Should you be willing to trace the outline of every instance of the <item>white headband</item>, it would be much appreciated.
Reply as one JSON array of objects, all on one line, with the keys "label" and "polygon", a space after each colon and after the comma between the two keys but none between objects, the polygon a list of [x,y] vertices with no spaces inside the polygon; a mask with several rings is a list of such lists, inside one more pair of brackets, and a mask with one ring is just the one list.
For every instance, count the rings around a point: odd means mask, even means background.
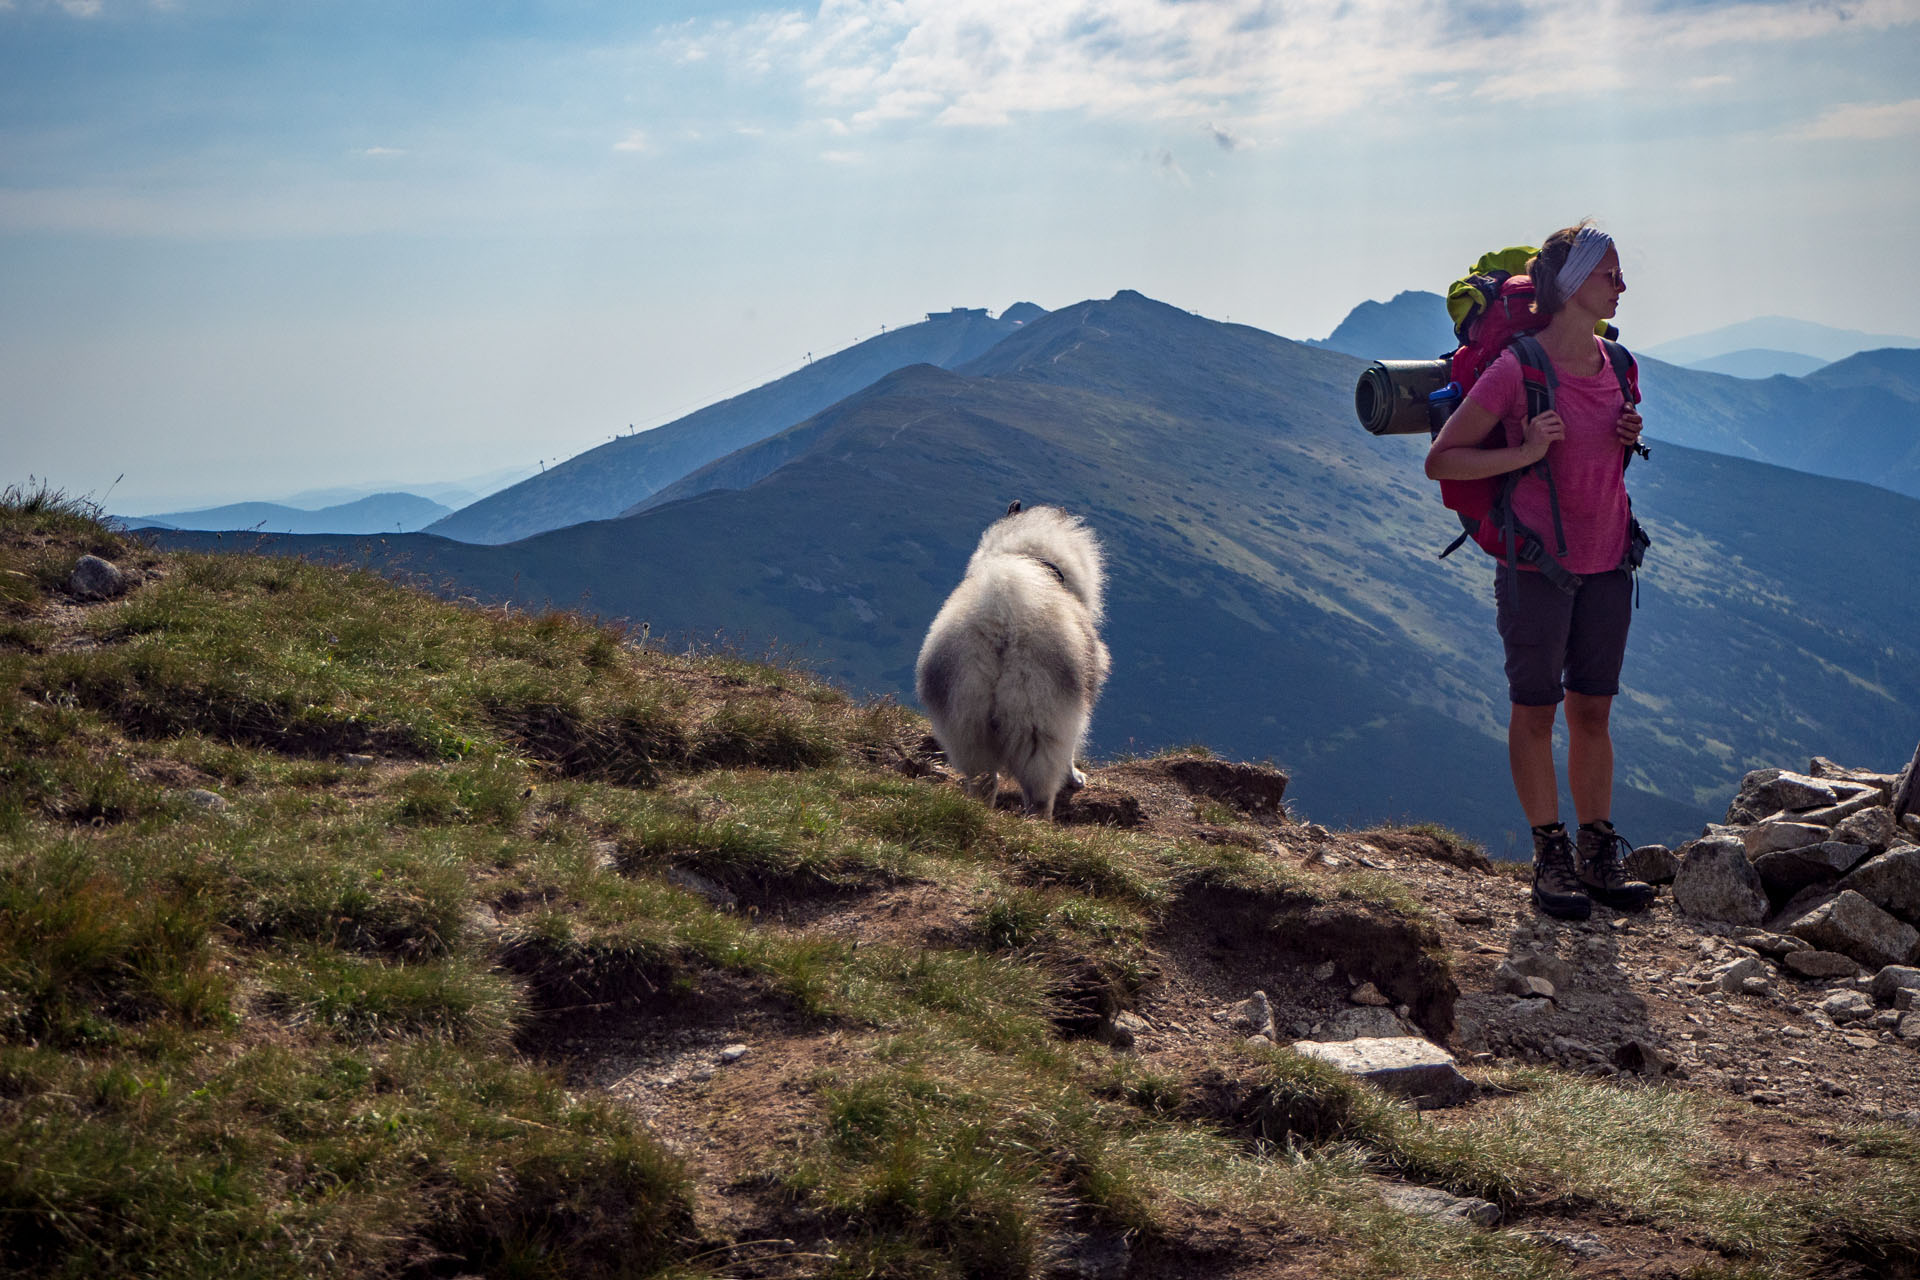
[{"label": "white headband", "polygon": [[1575,235],[1573,245],[1564,263],[1556,275],[1556,289],[1563,303],[1577,291],[1613,245],[1612,237],[1592,227],[1581,227]]}]

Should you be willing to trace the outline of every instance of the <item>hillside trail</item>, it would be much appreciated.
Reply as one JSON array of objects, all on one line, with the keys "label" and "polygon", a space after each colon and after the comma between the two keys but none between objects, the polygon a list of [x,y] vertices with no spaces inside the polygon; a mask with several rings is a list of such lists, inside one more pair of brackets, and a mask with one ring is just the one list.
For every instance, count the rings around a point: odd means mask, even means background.
[{"label": "hillside trail", "polygon": [[[1315,935],[1281,947],[1223,901],[1164,920],[1151,938],[1154,975],[1127,1011],[1139,1019],[1123,1052],[1203,1099],[1222,1050],[1247,1037],[1232,1011],[1257,990],[1268,997],[1276,1041],[1349,1038],[1353,1026],[1389,1020],[1443,1044],[1476,1082],[1476,1069],[1543,1063],[1593,1077],[1705,1091],[1738,1104],[1713,1111],[1727,1183],[1762,1186],[1811,1180],[1836,1128],[1878,1121],[1920,1127],[1920,1041],[1901,1040],[1884,1020],[1837,1024],[1820,1006],[1832,993],[1865,990],[1867,976],[1802,980],[1772,968],[1763,989],[1727,991],[1719,976],[1729,962],[1756,956],[1754,931],[1684,916],[1664,889],[1646,911],[1626,915],[1597,905],[1587,922],[1554,921],[1531,909],[1524,866],[1495,862],[1423,828],[1335,831],[1295,818],[1282,803],[1287,779],[1272,768],[1202,758],[1166,757],[1090,767],[1088,787],[1061,805],[1060,822],[1119,826],[1171,841],[1240,845],[1307,872],[1365,869],[1400,883],[1438,929],[1449,967],[1446,988],[1421,1007],[1386,1008],[1384,975],[1404,964],[1358,914],[1318,913]],[[807,1018],[748,978],[710,971],[693,994],[616,1010],[571,1012],[522,1036],[521,1050],[558,1068],[574,1090],[599,1093],[627,1107],[685,1161],[694,1178],[699,1227],[734,1275],[793,1276],[817,1270],[827,1244],[819,1218],[795,1204],[779,1176],[819,1127],[818,1082],[868,1058],[871,1035]],[[1287,1280],[1321,1275],[1339,1249],[1278,1215],[1178,1205],[1153,1239],[1136,1243],[1119,1272],[1092,1264],[1058,1274]],[[968,885],[917,881],[767,906],[758,923],[852,942],[954,947],[978,936],[979,896]],[[1563,1246],[1569,1275],[1679,1277],[1725,1259],[1701,1243],[1589,1205],[1560,1201],[1519,1205],[1502,1222]],[[957,785],[930,738],[887,753],[886,766]],[[92,645],[81,627],[96,605],[68,603],[44,615],[59,649]],[[1499,1089],[1483,1087],[1463,1105],[1422,1113],[1443,1129],[1508,1106]],[[1515,967],[1550,982],[1551,998],[1514,993]],[[1018,810],[1019,795],[1004,790],[997,806]]]},{"label": "hillside trail", "polygon": [[[1441,1040],[1466,1070],[1542,1063],[1590,1076],[1703,1090],[1740,1104],[1713,1110],[1728,1183],[1807,1181],[1832,1129],[1871,1121],[1920,1125],[1920,1046],[1872,1023],[1838,1025],[1818,1007],[1834,990],[1862,990],[1866,980],[1772,978],[1765,993],[1723,991],[1715,972],[1752,952],[1734,927],[1681,915],[1665,890],[1646,911],[1629,915],[1598,907],[1588,922],[1555,921],[1532,910],[1524,873],[1419,828],[1337,832],[1293,819],[1279,801],[1285,778],[1260,766],[1165,758],[1095,767],[1061,820],[1122,825],[1172,840],[1246,844],[1305,870],[1364,868],[1402,883],[1439,928],[1457,992],[1445,1012],[1379,1008],[1367,965],[1315,957],[1365,954],[1378,938],[1343,939],[1338,911],[1318,920],[1325,933],[1293,951],[1255,940],[1230,908],[1173,918],[1152,938],[1156,974],[1130,1011],[1144,1020],[1125,1052],[1204,1097],[1210,1063],[1245,1034],[1230,1011],[1257,990],[1270,999],[1276,1040],[1336,1039],[1357,1014],[1397,1018],[1407,1032]],[[823,1076],[861,1061],[863,1036],[844,1028],[814,1026],[744,983],[721,981],[668,1016],[568,1026],[543,1047],[578,1087],[603,1090],[641,1115],[695,1170],[704,1225],[745,1275],[802,1273],[809,1222],[780,1195],[773,1171],[801,1147],[818,1115],[811,1097]],[[1128,1275],[1278,1277],[1317,1275],[1326,1247],[1287,1223],[1177,1206],[1177,1246],[1164,1234],[1135,1251]],[[854,940],[948,946],[977,934],[978,901],[965,885],[912,883],[767,910],[763,924]],[[1676,1276],[1724,1258],[1696,1242],[1578,1204],[1544,1203],[1509,1212],[1505,1223],[1566,1244],[1575,1275]],[[1484,1089],[1464,1106],[1423,1113],[1443,1128],[1506,1106],[1498,1091]],[[1509,991],[1512,966],[1552,976],[1553,998],[1524,998]],[[941,773],[923,757],[902,767]]]}]

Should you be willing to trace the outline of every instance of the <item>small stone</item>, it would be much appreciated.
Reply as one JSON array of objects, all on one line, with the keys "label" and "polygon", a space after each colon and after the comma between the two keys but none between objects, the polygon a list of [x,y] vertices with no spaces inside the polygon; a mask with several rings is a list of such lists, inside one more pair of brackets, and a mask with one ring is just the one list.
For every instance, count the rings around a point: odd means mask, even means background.
[{"label": "small stone", "polygon": [[739,1061],[748,1055],[751,1051],[750,1046],[743,1044],[733,1044],[721,1049],[717,1059],[723,1064],[730,1065]]},{"label": "small stone", "polygon": [[1517,999],[1508,1009],[1509,1014],[1519,1018],[1534,1018],[1549,1013],[1553,1007],[1553,1002],[1545,998]]},{"label": "small stone", "polygon": [[1873,999],[1879,1003],[1885,1004],[1894,1001],[1901,990],[1920,990],[1920,967],[1901,965],[1890,965],[1882,968],[1874,975],[1869,989]]},{"label": "small stone", "polygon": [[1123,1048],[1133,1046],[1139,1038],[1152,1032],[1151,1023],[1133,1011],[1120,1011],[1114,1015],[1108,1026],[1108,1040],[1117,1046]]},{"label": "small stone", "polygon": [[1656,885],[1673,883],[1680,861],[1671,849],[1664,845],[1652,844],[1635,848],[1625,860],[1625,871],[1628,878]]},{"label": "small stone", "polygon": [[1782,960],[1783,967],[1800,977],[1819,978],[1853,977],[1860,972],[1860,966],[1849,957],[1841,953],[1810,948],[1789,953]]},{"label": "small stone", "polygon": [[184,793],[187,800],[198,807],[214,812],[220,812],[229,808],[229,803],[224,797],[213,791],[202,789],[193,789]]},{"label": "small stone", "polygon": [[1233,1007],[1231,1019],[1235,1025],[1245,1028],[1253,1035],[1271,1035],[1274,1027],[1273,1015],[1269,998],[1263,990],[1257,990],[1247,999]]},{"label": "small stone", "polygon": [[1718,987],[1727,993],[1740,993],[1743,989],[1743,983],[1751,978],[1765,978],[1765,964],[1755,956],[1747,956],[1712,971],[1711,975]]},{"label": "small stone", "polygon": [[342,756],[342,764],[348,767],[357,768],[372,767],[375,763],[375,757],[367,754],[349,753]]},{"label": "small stone", "polygon": [[1404,1213],[1456,1225],[1489,1228],[1498,1224],[1502,1216],[1500,1208],[1491,1202],[1475,1197],[1460,1197],[1435,1188],[1417,1185],[1387,1184],[1381,1187],[1382,1196],[1390,1206]]},{"label": "small stone", "polygon": [[1639,1037],[1622,1043],[1612,1052],[1611,1059],[1614,1065],[1623,1071],[1658,1078],[1676,1070],[1677,1063],[1671,1055],[1651,1041]]},{"label": "small stone", "polygon": [[1315,979],[1322,982],[1328,982],[1334,979],[1337,972],[1337,966],[1334,961],[1328,960],[1317,966],[1312,972]]},{"label": "small stone", "polygon": [[1872,1016],[1875,1006],[1870,999],[1858,991],[1847,990],[1832,992],[1816,1006],[1837,1024],[1862,1020]]},{"label": "small stone", "polygon": [[1590,1232],[1567,1232],[1551,1230],[1534,1230],[1521,1233],[1540,1243],[1561,1249],[1578,1257],[1591,1259],[1609,1256],[1612,1251],[1598,1236]]},{"label": "small stone", "polygon": [[68,582],[68,592],[81,600],[95,601],[110,599],[123,593],[128,586],[125,574],[112,562],[93,555],[83,555],[75,565]]},{"label": "small stone", "polygon": [[1557,991],[1572,988],[1574,976],[1572,966],[1566,961],[1549,951],[1520,950],[1515,952],[1502,963],[1500,969],[1526,976],[1539,977],[1551,983]]},{"label": "small stone", "polygon": [[1244,1043],[1250,1047],[1273,1048],[1276,1044],[1266,1033],[1248,1036]]},{"label": "small stone", "polygon": [[1753,976],[1745,979],[1740,983],[1740,993],[1752,996],[1764,996],[1770,993],[1771,987],[1767,980],[1760,976]]},{"label": "small stone", "polygon": [[1764,929],[1749,926],[1734,930],[1733,936],[1736,941],[1765,955],[1776,957],[1783,957],[1792,952],[1812,949],[1810,944],[1791,935],[1772,932]]},{"label": "small stone", "polygon": [[1423,1109],[1455,1105],[1473,1095],[1476,1087],[1460,1074],[1450,1053],[1419,1037],[1406,1036],[1387,1038],[1366,1038],[1332,1044],[1301,1040],[1292,1046],[1295,1052],[1318,1059],[1388,1091],[1408,1097]]},{"label": "small stone", "polygon": [[1364,982],[1350,993],[1349,999],[1353,1004],[1377,1007],[1387,1007],[1393,1002],[1380,992],[1373,982]]}]

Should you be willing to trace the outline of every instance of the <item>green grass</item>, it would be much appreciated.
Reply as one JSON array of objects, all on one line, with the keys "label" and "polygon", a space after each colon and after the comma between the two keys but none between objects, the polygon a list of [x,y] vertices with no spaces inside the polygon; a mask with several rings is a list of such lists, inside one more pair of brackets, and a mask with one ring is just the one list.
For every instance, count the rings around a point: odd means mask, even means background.
[{"label": "green grass", "polygon": [[[1063,1235],[1090,1229],[1173,1249],[1185,1214],[1204,1211],[1309,1241],[1328,1274],[1535,1277],[1565,1273],[1556,1257],[1511,1232],[1459,1234],[1384,1208],[1376,1182],[1391,1176],[1526,1205],[1584,1208],[1706,1241],[1751,1275],[1802,1275],[1838,1259],[1896,1269],[1920,1251],[1920,1153],[1909,1131],[1883,1127],[1835,1134],[1811,1184],[1734,1188],[1716,1176],[1723,1113],[1696,1095],[1527,1072],[1499,1077],[1509,1093],[1460,1115],[1422,1115],[1289,1052],[1225,1051],[1198,1073],[1154,1069],[1092,1037],[1156,978],[1164,936],[1205,908],[1241,912],[1263,941],[1336,909],[1379,925],[1442,977],[1445,962],[1424,906],[1393,876],[1307,872],[1250,844],[1168,840],[1137,831],[1041,825],[884,767],[918,742],[925,725],[892,702],[860,703],[808,676],[719,654],[668,656],[578,616],[461,609],[363,573],[253,557],[155,556],[98,524],[89,508],[43,489],[0,496],[0,1270],[0,1275],[666,1277],[728,1272],[682,1167],[638,1119],[542,1058],[560,1036],[631,1035],[744,996],[836,1055],[786,1099],[798,1137],[754,1151],[749,1177],[778,1202],[799,1270],[853,1277],[1038,1275]],[[130,596],[87,610],[72,646],[53,629],[64,564],[93,547],[154,573]],[[924,938],[809,929],[807,914],[889,895],[934,903],[942,929]],[[1194,816],[1232,827],[1237,817],[1205,801]],[[715,902],[685,886],[688,871],[721,888]]]}]

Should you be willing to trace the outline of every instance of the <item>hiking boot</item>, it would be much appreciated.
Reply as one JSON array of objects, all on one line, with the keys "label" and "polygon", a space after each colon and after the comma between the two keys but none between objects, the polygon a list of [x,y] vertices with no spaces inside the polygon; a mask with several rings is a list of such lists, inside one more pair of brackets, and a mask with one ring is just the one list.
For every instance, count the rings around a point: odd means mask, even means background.
[{"label": "hiking boot", "polygon": [[1576,862],[1578,878],[1590,897],[1616,910],[1635,911],[1644,909],[1656,895],[1651,884],[1627,878],[1625,867],[1625,857],[1633,851],[1631,845],[1616,833],[1610,821],[1603,819],[1580,824],[1577,837]]},{"label": "hiking boot", "polygon": [[1551,916],[1573,920],[1586,920],[1590,915],[1591,903],[1587,892],[1575,869],[1573,850],[1562,823],[1556,822],[1532,829],[1535,843],[1531,899],[1537,909]]}]

